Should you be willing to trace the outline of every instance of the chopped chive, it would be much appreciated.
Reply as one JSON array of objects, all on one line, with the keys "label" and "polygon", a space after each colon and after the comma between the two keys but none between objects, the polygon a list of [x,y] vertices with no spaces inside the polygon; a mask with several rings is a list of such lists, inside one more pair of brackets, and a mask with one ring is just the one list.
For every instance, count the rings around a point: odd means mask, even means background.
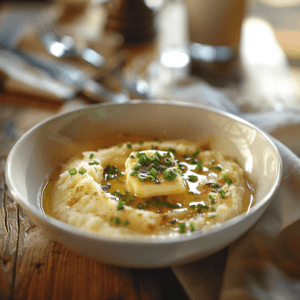
[{"label": "chopped chive", "polygon": [[132,171],[134,172],[130,173],[131,176],[137,176],[139,173],[136,171]]},{"label": "chopped chive", "polygon": [[194,153],[193,152],[192,156],[194,159],[200,152],[199,148],[198,150],[197,148]]},{"label": "chopped chive", "polygon": [[188,152],[188,148],[185,148],[185,152]]},{"label": "chopped chive", "polygon": [[136,177],[141,181],[146,181],[147,177],[145,175],[145,177],[140,174]]},{"label": "chopped chive", "polygon": [[132,202],[134,197],[132,196],[130,196],[128,200],[128,203]]},{"label": "chopped chive", "polygon": [[158,173],[153,167],[150,172],[150,176],[151,174],[154,178],[158,176]]},{"label": "chopped chive", "polygon": [[190,222],[190,229],[191,231],[195,231],[195,227],[194,222]]},{"label": "chopped chive", "polygon": [[210,195],[209,196],[210,201],[211,199],[211,204],[214,204],[215,199]]},{"label": "chopped chive", "polygon": [[188,155],[184,154],[183,157],[185,159],[189,157]]},{"label": "chopped chive", "polygon": [[141,165],[137,164],[132,168],[132,169],[136,171],[140,169],[141,167]]},{"label": "chopped chive", "polygon": [[193,175],[189,175],[188,178],[189,181],[193,182],[197,181],[198,177]]},{"label": "chopped chive", "polygon": [[154,138],[154,142],[155,141],[159,143],[162,143],[162,141],[158,140],[160,139]]},{"label": "chopped chive", "polygon": [[177,168],[173,170],[175,171],[175,172],[180,175],[182,174],[182,170],[179,168]]},{"label": "chopped chive", "polygon": [[178,224],[180,228],[180,233],[182,233],[186,232],[186,224],[184,223],[180,223]]},{"label": "chopped chive", "polygon": [[90,162],[87,164],[92,165],[99,165],[100,163],[94,160],[93,162]]},{"label": "chopped chive", "polygon": [[120,220],[117,216],[114,220],[114,222],[117,226],[118,225],[120,224]]},{"label": "chopped chive", "polygon": [[111,216],[110,221],[113,221],[113,217],[112,218]]},{"label": "chopped chive", "polygon": [[71,175],[75,175],[77,172],[76,168],[71,168],[69,171],[70,176]]},{"label": "chopped chive", "polygon": [[128,144],[127,145],[128,148],[132,148],[132,146],[130,143]]},{"label": "chopped chive", "polygon": [[124,223],[125,227],[126,226],[129,224],[129,220],[125,220]]},{"label": "chopped chive", "polygon": [[232,179],[231,179],[226,175],[228,174],[223,174],[222,176],[227,184],[230,185],[233,183]]},{"label": "chopped chive", "polygon": [[117,210],[121,210],[124,209],[124,204],[127,203],[121,200],[119,200],[118,203]]},{"label": "chopped chive", "polygon": [[214,182],[211,186],[214,188],[219,188],[219,184],[215,183]]},{"label": "chopped chive", "polygon": [[153,206],[162,207],[163,205],[164,204],[159,201],[153,201],[152,204]]},{"label": "chopped chive", "polygon": [[156,151],[155,154],[159,159],[160,161],[162,157],[162,156],[159,152]]},{"label": "chopped chive", "polygon": [[155,146],[153,145],[150,146],[152,147],[150,148],[155,149]]},{"label": "chopped chive", "polygon": [[94,156],[94,154],[90,154],[89,159],[92,159]]},{"label": "chopped chive", "polygon": [[143,166],[144,165],[148,162],[149,158],[148,157],[145,153],[143,153],[139,156],[138,161],[138,163]]},{"label": "chopped chive", "polygon": [[169,158],[165,158],[164,161],[165,165],[170,166],[172,165],[172,160]]},{"label": "chopped chive", "polygon": [[225,193],[227,193],[223,190],[220,190],[219,193],[221,196],[223,200],[225,197]]},{"label": "chopped chive", "polygon": [[130,159],[131,157],[132,159],[136,157],[134,155],[130,155]]},{"label": "chopped chive", "polygon": [[168,170],[164,171],[164,178],[170,181],[174,180],[177,176],[178,174],[172,170],[168,171],[166,171]]},{"label": "chopped chive", "polygon": [[214,218],[216,216],[211,216],[210,219]]},{"label": "chopped chive", "polygon": [[210,208],[209,207],[205,205],[199,204],[196,206],[198,212],[200,213],[204,207],[205,210],[206,209]]},{"label": "chopped chive", "polygon": [[144,204],[143,206],[140,202],[135,208],[140,209],[144,209]]},{"label": "chopped chive", "polygon": [[172,157],[171,156],[170,152],[168,151],[166,155],[167,157],[168,158]]},{"label": "chopped chive", "polygon": [[118,145],[120,148],[123,144],[122,143],[118,143]]},{"label": "chopped chive", "polygon": [[222,171],[222,168],[219,166],[215,166],[208,169],[211,170],[215,169],[219,171]]},{"label": "chopped chive", "polygon": [[151,175],[147,175],[146,179],[149,179],[151,181],[155,181],[155,177],[154,177]]},{"label": "chopped chive", "polygon": [[214,212],[217,210],[213,207],[212,209],[211,207],[211,211]]},{"label": "chopped chive", "polygon": [[78,172],[79,173],[83,175],[87,170],[84,168],[82,166]]},{"label": "chopped chive", "polygon": [[173,148],[169,148],[168,151],[175,153],[176,153],[176,150]]},{"label": "chopped chive", "polygon": [[140,145],[143,145],[144,142],[139,142]]},{"label": "chopped chive", "polygon": [[197,163],[197,165],[196,169],[200,170],[198,171],[203,171],[202,162],[200,159]]}]

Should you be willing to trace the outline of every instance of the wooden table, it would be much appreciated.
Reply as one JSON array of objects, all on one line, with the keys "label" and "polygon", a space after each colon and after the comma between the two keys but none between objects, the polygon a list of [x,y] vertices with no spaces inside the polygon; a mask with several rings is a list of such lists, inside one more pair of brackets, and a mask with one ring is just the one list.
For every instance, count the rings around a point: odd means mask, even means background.
[{"label": "wooden table", "polygon": [[[73,102],[50,101],[8,93],[0,94],[0,127],[2,127],[2,143],[0,147],[0,226],[1,233],[0,240],[0,299],[97,299],[189,299],[170,268],[149,270],[127,269],[104,264],[76,253],[53,241],[49,238],[33,223],[9,194],[5,182],[5,162],[8,151],[16,139],[36,124],[48,117],[79,103],[79,105],[85,104],[83,98]],[[127,58],[127,67],[133,65],[131,61],[139,54],[147,57],[152,56],[153,44],[142,46],[131,46],[128,53],[132,53]],[[258,92],[253,84],[253,67],[246,61],[246,75],[243,82],[253,87],[246,90],[251,90],[256,97]],[[220,259],[220,275],[224,268],[226,250],[217,254],[216,259]],[[14,135],[3,137],[5,134],[3,124],[7,127],[16,125]],[[245,90],[234,87],[235,92],[240,93]],[[228,84],[225,88],[233,89]],[[5,147],[3,140],[5,140],[7,147]],[[8,123],[9,119],[14,123]]]}]

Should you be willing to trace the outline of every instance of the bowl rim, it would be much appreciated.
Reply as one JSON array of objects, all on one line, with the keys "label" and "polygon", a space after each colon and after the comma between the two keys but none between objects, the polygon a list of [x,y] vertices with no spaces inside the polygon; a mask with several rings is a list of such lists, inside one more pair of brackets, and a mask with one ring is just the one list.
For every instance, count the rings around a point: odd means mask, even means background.
[{"label": "bowl rim", "polygon": [[[39,219],[43,222],[49,223],[57,229],[65,231],[73,235],[79,236],[84,239],[91,239],[97,242],[104,242],[108,244],[140,244],[147,245],[166,244],[174,244],[196,239],[210,235],[216,234],[238,223],[242,220],[250,217],[268,203],[279,188],[281,182],[283,170],[281,156],[278,149],[269,135],[254,125],[242,118],[216,108],[210,107],[205,105],[197,104],[174,100],[156,100],[132,100],[129,102],[117,104],[111,103],[92,104],[85,107],[67,112],[59,113],[37,124],[20,137],[11,150],[7,158],[5,170],[5,181],[10,193],[20,206],[28,210],[33,214],[35,218]],[[156,236],[154,239],[152,235],[142,236],[127,236],[121,238],[98,234],[82,230],[76,227],[63,222],[45,214],[29,202],[25,201],[21,193],[19,193],[16,187],[13,183],[12,175],[10,171],[11,158],[19,144],[29,135],[39,127],[51,122],[56,119],[82,111],[105,107],[110,107],[132,105],[147,105],[149,104],[191,107],[215,113],[234,120],[247,126],[255,130],[267,140],[274,149],[277,155],[278,167],[278,173],[274,183],[268,194],[251,208],[249,212],[245,212],[229,220],[225,221],[222,225],[204,231],[200,230],[192,233],[180,234],[172,236]]]}]

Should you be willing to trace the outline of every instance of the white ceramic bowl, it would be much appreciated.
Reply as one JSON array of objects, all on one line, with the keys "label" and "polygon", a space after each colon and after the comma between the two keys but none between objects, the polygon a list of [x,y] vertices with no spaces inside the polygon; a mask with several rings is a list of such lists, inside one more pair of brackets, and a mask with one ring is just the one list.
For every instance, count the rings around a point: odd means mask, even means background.
[{"label": "white ceramic bowl", "polygon": [[[129,267],[162,267],[190,262],[208,256],[230,244],[244,233],[256,222],[266,209],[279,185],[282,171],[281,159],[278,151],[268,136],[254,126],[243,120],[229,114],[213,109],[181,102],[155,101],[134,101],[130,103],[113,105],[108,104],[90,106],[84,109],[56,116],[37,125],[20,138],[11,151],[7,160],[6,173],[6,179],[10,192],[34,222],[49,236],[71,249],[106,263]],[[144,134],[163,139],[171,139],[184,138],[196,140],[210,140],[212,149],[220,150],[236,159],[256,185],[256,203],[248,214],[243,214],[228,221],[220,228],[205,232],[197,231],[190,234],[182,234],[177,238],[154,239],[150,237],[125,239],[105,238],[82,232],[76,228],[43,214],[39,207],[38,196],[47,176],[61,163],[78,152],[81,146],[93,139],[116,132],[126,132],[138,134]]]}]

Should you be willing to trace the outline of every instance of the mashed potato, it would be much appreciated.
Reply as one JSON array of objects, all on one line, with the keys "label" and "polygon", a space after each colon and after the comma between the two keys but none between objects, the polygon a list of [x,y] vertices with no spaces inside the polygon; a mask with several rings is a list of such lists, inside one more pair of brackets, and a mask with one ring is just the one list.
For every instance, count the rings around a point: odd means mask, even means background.
[{"label": "mashed potato", "polygon": [[[248,207],[252,196],[247,184],[242,168],[232,159],[217,151],[208,151],[203,149],[196,144],[185,140],[167,141],[157,141],[152,142],[126,143],[119,144],[110,148],[93,151],[83,152],[82,157],[73,158],[66,163],[59,177],[55,182],[52,195],[52,216],[66,223],[97,234],[110,236],[147,235],[151,234],[155,236],[176,234],[198,230],[208,229],[236,216],[245,211]],[[168,191],[164,195],[163,190]]]}]

